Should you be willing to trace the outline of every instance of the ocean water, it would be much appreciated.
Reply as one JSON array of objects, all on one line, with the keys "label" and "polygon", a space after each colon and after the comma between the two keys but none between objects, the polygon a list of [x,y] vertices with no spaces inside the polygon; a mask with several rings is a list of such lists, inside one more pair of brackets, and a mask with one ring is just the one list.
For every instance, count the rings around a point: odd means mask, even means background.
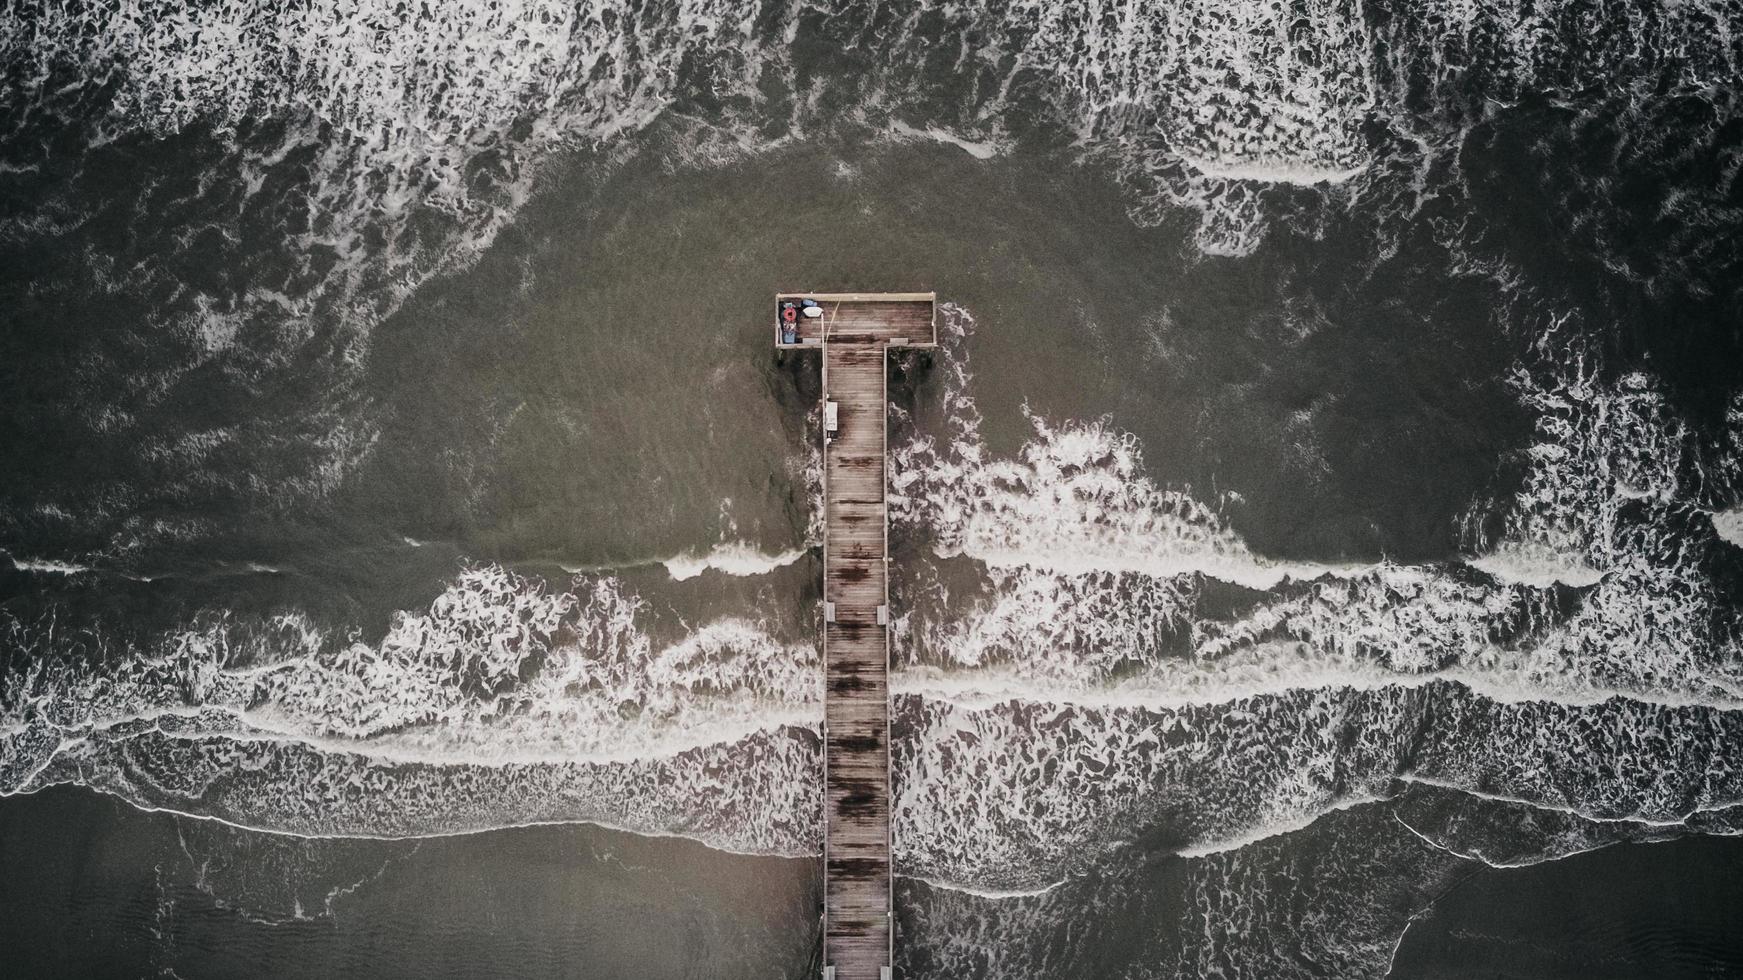
[{"label": "ocean water", "polygon": [[444,3],[18,0],[0,9],[0,975],[815,977],[821,964],[820,423],[815,359],[770,349],[767,304],[777,289],[936,289],[942,345],[891,363],[893,818],[898,977],[1743,977],[1743,494],[1743,7],[1735,3],[951,2],[748,4],[738,0]]}]

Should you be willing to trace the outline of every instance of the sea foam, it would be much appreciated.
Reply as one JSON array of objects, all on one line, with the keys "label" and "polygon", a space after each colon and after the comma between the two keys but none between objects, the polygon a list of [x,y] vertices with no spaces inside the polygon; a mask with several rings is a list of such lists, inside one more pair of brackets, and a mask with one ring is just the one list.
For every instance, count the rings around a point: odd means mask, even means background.
[{"label": "sea foam", "polygon": [[670,642],[659,642],[641,626],[643,603],[610,578],[578,579],[568,590],[551,590],[492,565],[467,570],[423,612],[400,614],[379,643],[346,640],[292,612],[258,623],[219,616],[143,646],[89,638],[101,651],[92,663],[57,653],[53,626],[12,622],[8,642],[34,654],[11,671],[0,706],[10,725],[0,748],[0,792],[25,792],[65,781],[95,786],[145,806],[220,818],[246,827],[313,836],[419,836],[540,822],[587,821],[653,834],[682,833],[731,850],[801,854],[815,848],[817,791],[820,676],[816,648],[780,643],[749,619],[715,619]]}]

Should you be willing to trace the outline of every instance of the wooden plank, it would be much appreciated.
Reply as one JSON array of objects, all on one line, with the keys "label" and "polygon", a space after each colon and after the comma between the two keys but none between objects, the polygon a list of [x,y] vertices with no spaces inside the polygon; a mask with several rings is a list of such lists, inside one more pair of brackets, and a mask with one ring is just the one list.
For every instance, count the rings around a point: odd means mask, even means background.
[{"label": "wooden plank", "polygon": [[[877,622],[877,609],[887,601],[885,466],[885,346],[874,336],[882,316],[897,309],[885,305],[849,304],[852,334],[829,331],[824,353],[824,397],[838,404],[838,429],[825,448],[825,600],[835,603],[835,621],[825,626],[826,743],[825,963],[834,967],[837,980],[877,980],[891,960],[888,737],[887,628]],[[831,316],[837,326],[845,319],[834,309]]]},{"label": "wooden plank", "polygon": [[[898,343],[904,346],[931,346],[936,344],[935,303],[930,294],[818,294],[780,294],[773,309],[776,346],[782,348],[812,347],[831,342],[856,343]],[[826,312],[822,318],[797,318],[795,343],[783,343],[778,304],[783,300],[808,299],[814,299]]]},{"label": "wooden plank", "polygon": [[[776,301],[776,345],[783,348],[823,348],[823,400],[835,403],[835,431],[825,437],[824,599],[833,611],[824,626],[825,692],[825,863],[824,962],[839,980],[879,980],[892,961],[888,663],[887,590],[887,420],[886,351],[893,346],[928,346],[936,343],[934,293],[780,293]],[[824,307],[824,317],[798,320],[796,344],[781,343],[778,303],[808,298]]]}]

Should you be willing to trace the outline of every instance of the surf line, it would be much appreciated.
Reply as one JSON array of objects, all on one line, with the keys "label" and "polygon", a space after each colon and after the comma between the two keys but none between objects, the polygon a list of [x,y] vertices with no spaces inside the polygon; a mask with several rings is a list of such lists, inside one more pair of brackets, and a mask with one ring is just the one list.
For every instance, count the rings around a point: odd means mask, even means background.
[{"label": "surf line", "polygon": [[901,347],[936,347],[936,293],[778,293],[775,300],[776,351],[819,349],[822,354],[824,490],[825,852],[823,980],[888,980],[893,969],[890,840],[887,439],[887,351]]}]

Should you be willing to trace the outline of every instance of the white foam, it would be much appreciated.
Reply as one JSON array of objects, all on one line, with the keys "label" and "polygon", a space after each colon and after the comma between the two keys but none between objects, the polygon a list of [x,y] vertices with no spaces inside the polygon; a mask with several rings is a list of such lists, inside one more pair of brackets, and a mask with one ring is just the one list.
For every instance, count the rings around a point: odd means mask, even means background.
[{"label": "white foam", "polygon": [[[1359,688],[1445,677],[1502,700],[1593,704],[1617,696],[1661,704],[1735,705],[1743,688],[1743,672],[1719,655],[1737,632],[1692,552],[1664,546],[1677,531],[1624,518],[1624,508],[1674,502],[1685,429],[1669,415],[1650,378],[1635,373],[1608,387],[1596,382],[1590,361],[1575,357],[1553,362],[1543,376],[1518,372],[1513,384],[1541,419],[1524,487],[1504,515],[1505,536],[1469,563],[1500,581],[1489,585],[1442,566],[1337,566],[1273,561],[1253,553],[1217,512],[1184,492],[1158,488],[1143,475],[1140,448],[1110,422],[1048,424],[1031,418],[1037,434],[1013,460],[992,459],[980,437],[966,347],[974,321],[964,311],[947,308],[942,323],[948,448],[925,437],[892,454],[892,513],[898,521],[923,521],[942,555],[964,555],[988,567],[984,593],[917,605],[895,628],[910,663],[951,670],[929,678],[934,694],[962,702],[1019,696],[1064,703],[1180,704],[1330,684]],[[1196,621],[1194,575],[1217,578],[1274,594],[1232,621]],[[1547,589],[1558,583],[1581,586],[1586,592],[1571,616],[1559,611]],[[1190,629],[1189,660],[1166,637]],[[1727,480],[1732,464],[1708,463],[1710,476]]]},{"label": "white foam", "polygon": [[[1506,829],[1467,822],[1475,851],[1518,861],[1551,858],[1580,837],[1581,822],[1613,825],[1610,835],[1688,827],[1691,813],[1728,813],[1743,804],[1742,709],[1647,704],[1617,699],[1582,705],[1537,701],[1507,703],[1444,681],[1266,693],[1217,704],[1170,708],[1064,705],[1016,700],[975,707],[900,694],[897,715],[916,735],[898,742],[893,828],[906,872],[993,893],[1030,891],[1101,862],[1135,838],[1174,838],[1176,852],[1199,858],[1232,852],[1304,829],[1326,815],[1393,798],[1399,784],[1456,788],[1479,800],[1564,814],[1576,822],[1536,845],[1529,838],[1491,836]],[[1664,766],[1664,759],[1686,757],[1705,759],[1701,766]]]},{"label": "white foam", "polygon": [[8,555],[9,559],[16,571],[66,575],[74,575],[92,571],[90,566],[54,559],[24,559]]},{"label": "white foam", "polygon": [[1367,157],[1358,128],[1374,99],[1369,54],[1372,43],[1359,9],[1336,1],[1288,8],[1260,3],[1144,2],[1120,6],[1025,3],[1009,5],[1002,16],[1023,29],[1022,63],[1056,79],[1084,116],[1083,129],[1140,138],[1149,134],[1132,131],[1134,122],[1153,121],[1173,151],[1227,169],[1286,162],[1332,170],[1360,167]]},{"label": "white foam", "polygon": [[1344,183],[1366,172],[1366,167],[1330,168],[1317,168],[1284,161],[1269,163],[1262,161],[1225,162],[1199,159],[1189,155],[1183,155],[1184,160],[1198,173],[1211,178],[1304,186]]},{"label": "white foam", "polygon": [[1576,556],[1529,542],[1504,541],[1488,554],[1467,560],[1468,564],[1504,582],[1519,583],[1544,588],[1559,584],[1574,587],[1591,586],[1601,579],[1602,573]]},{"label": "white foam", "polygon": [[1622,823],[1663,828],[1685,827],[1689,817],[1704,810],[1709,812],[1732,808],[1735,803],[1697,808],[1686,814],[1673,816],[1621,815],[1594,812],[1570,805],[1486,791],[1446,780],[1414,774],[1401,774],[1397,780],[1407,784],[1427,786],[1456,792],[1476,799],[1521,806],[1579,817],[1585,821],[1603,823]]},{"label": "white foam", "polygon": [[690,553],[661,561],[674,581],[688,580],[711,570],[734,576],[745,577],[763,575],[796,562],[806,554],[805,550],[793,549],[776,553],[764,552],[751,545],[740,542],[722,542],[701,555]]},{"label": "white foam", "polygon": [[1686,425],[1670,414],[1668,405],[1653,379],[1641,372],[1628,373],[1612,384],[1600,380],[1595,359],[1578,340],[1561,353],[1551,349],[1566,320],[1552,320],[1540,345],[1551,352],[1548,361],[1534,370],[1522,365],[1513,370],[1510,384],[1536,416],[1537,441],[1526,450],[1529,466],[1524,484],[1505,512],[1503,534],[1497,548],[1486,556],[1488,568],[1572,584],[1590,584],[1625,550],[1616,536],[1620,511],[1630,501],[1669,501],[1679,494],[1679,473],[1690,437]]},{"label": "white foam", "polygon": [[[1177,850],[1219,846],[1265,829],[1304,823],[1345,799],[1377,794],[1401,745],[1393,740],[1412,715],[1412,697],[1385,692],[1355,699],[1335,690],[1181,710],[1111,709],[1010,702],[980,710],[904,696],[897,701],[898,720],[916,736],[898,742],[893,828],[907,872],[997,892],[1029,891],[1104,860],[1129,840],[1161,833],[1178,840]],[[1337,763],[1349,775],[1343,787],[1325,778],[1326,767]],[[1346,732],[1359,723],[1367,724],[1354,743],[1346,742]]]},{"label": "white foam", "polygon": [[1701,808],[1689,814],[1687,819],[1638,819],[1626,816],[1587,813],[1578,808],[1533,800],[1516,800],[1503,795],[1407,777],[1400,781],[1413,788],[1391,810],[1390,817],[1415,837],[1448,854],[1497,868],[1523,867],[1561,859],[1621,842],[1651,842],[1675,839],[1690,833],[1737,834],[1736,805]]},{"label": "white foam", "polygon": [[[1271,561],[1248,553],[1222,551],[1221,546],[1240,543],[1233,534],[1221,541],[1211,539],[1163,542],[1134,533],[1126,536],[1127,528],[1091,528],[1083,522],[1072,522],[1062,528],[1049,528],[1016,546],[1001,543],[1011,536],[1006,514],[971,525],[963,552],[993,567],[1042,569],[1066,575],[1086,575],[1103,572],[1136,573],[1161,579],[1196,574],[1257,590],[1272,590],[1288,580],[1310,580],[1324,576],[1350,579],[1378,568],[1373,564]],[[1012,522],[1029,531],[1036,525]]]},{"label": "white foam", "polygon": [[1044,897],[1066,883],[1070,879],[1063,879],[1032,888],[1003,890],[980,888],[960,883],[898,873],[894,876],[922,882],[933,888],[946,890],[978,898],[994,900],[1011,900]]},{"label": "white foam", "polygon": [[781,643],[749,619],[717,618],[662,644],[642,627],[643,603],[609,578],[577,580],[569,591],[551,591],[493,565],[464,572],[425,612],[400,614],[379,643],[338,639],[294,613],[263,622],[224,618],[197,624],[146,646],[111,649],[100,664],[62,660],[49,634],[13,622],[11,640],[38,653],[5,683],[0,709],[10,733],[0,740],[0,793],[25,792],[56,783],[79,782],[146,806],[216,817],[240,825],[315,836],[421,836],[541,822],[585,821],[649,833],[684,833],[732,850],[800,854],[816,847],[816,823],[805,815],[817,802],[821,675],[814,646]]},{"label": "white foam", "polygon": [[1263,841],[1296,833],[1305,829],[1328,815],[1384,801],[1385,797],[1367,794],[1332,801],[1317,811],[1291,814],[1274,823],[1261,824],[1237,835],[1221,839],[1211,840],[1181,849],[1177,852],[1181,857],[1198,858],[1235,851]]},{"label": "white foam", "polygon": [[934,535],[939,556],[966,555],[994,567],[1046,569],[1070,576],[1101,572],[1134,572],[1161,578],[1200,574],[1257,589],[1270,589],[1287,579],[1360,575],[1372,565],[1274,561],[1255,555],[1215,509],[1195,499],[1189,491],[1159,487],[1146,476],[1136,437],[1114,429],[1111,419],[1051,424],[1030,413],[1036,438],[1025,445],[1017,459],[993,459],[987,452],[979,434],[979,415],[967,390],[970,376],[964,347],[974,319],[960,308],[946,307],[943,325],[949,383],[945,398],[955,432],[948,447],[926,438],[896,448],[892,455],[892,519],[925,523]]},{"label": "white foam", "polygon": [[1714,529],[1719,538],[1739,547],[1743,547],[1743,506],[1729,510],[1712,514],[1711,518]]},{"label": "white foam", "polygon": [[1008,152],[1008,147],[999,141],[971,140],[939,127],[916,127],[900,121],[891,122],[891,130],[904,138],[933,141],[955,146],[979,160],[987,160]]},{"label": "white foam", "polygon": [[[931,531],[944,555],[973,560],[979,580],[940,571],[912,576],[891,638],[900,725],[915,735],[897,744],[897,833],[909,872],[994,893],[1031,890],[1109,854],[1131,836],[1173,835],[1189,855],[1230,854],[1350,805],[1388,798],[1396,774],[1471,789],[1496,807],[1525,802],[1573,821],[1529,839],[1467,820],[1467,852],[1505,861],[1543,860],[1579,849],[1598,823],[1638,836],[1682,825],[1689,812],[1728,812],[1743,800],[1743,762],[1730,750],[1743,715],[1743,666],[1731,656],[1743,629],[1708,577],[1685,520],[1690,491],[1676,477],[1690,436],[1643,374],[1604,384],[1590,361],[1557,358],[1515,378],[1516,391],[1541,420],[1521,494],[1501,502],[1503,535],[1470,561],[1484,576],[1450,563],[1411,567],[1382,564],[1296,578],[1251,552],[1213,509],[1147,483],[1136,444],[1106,421],[1042,423],[1014,461],[993,458],[983,443],[964,345],[973,326],[966,312],[945,308],[941,357],[948,438],[921,438],[893,453],[894,513]],[[1200,580],[1224,575],[1269,593],[1240,611],[1212,620],[1196,611]],[[1729,455],[1704,452],[1698,469],[1721,487],[1738,475]],[[1553,587],[1579,584],[1572,601]]]}]

